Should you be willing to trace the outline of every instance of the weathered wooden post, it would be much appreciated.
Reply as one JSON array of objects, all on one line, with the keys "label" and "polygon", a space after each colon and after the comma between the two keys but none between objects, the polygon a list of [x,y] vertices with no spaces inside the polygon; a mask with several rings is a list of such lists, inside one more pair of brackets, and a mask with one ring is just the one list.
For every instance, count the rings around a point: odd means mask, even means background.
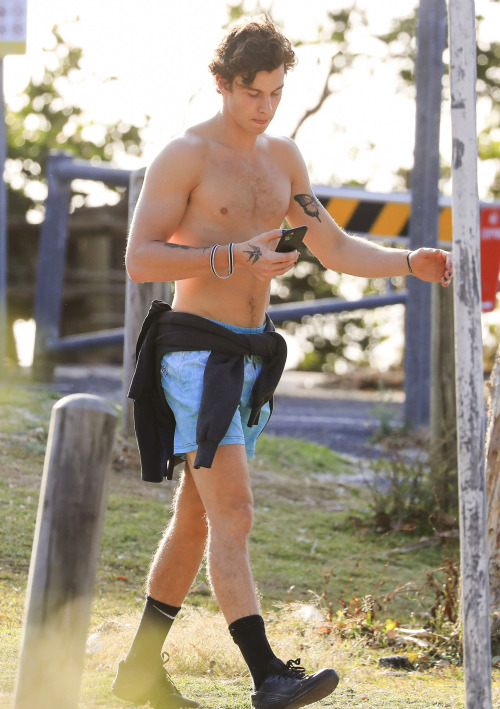
[{"label": "weathered wooden post", "polygon": [[487,495],[487,513],[489,560],[490,584],[490,602],[491,612],[500,613],[500,346],[497,351],[494,365],[489,384],[490,392],[488,412],[488,423],[486,437],[486,473]]},{"label": "weathered wooden post", "polygon": [[27,591],[27,604],[15,697],[15,709],[77,709],[88,627],[106,500],[107,485],[116,425],[116,414],[107,402],[99,396],[76,394],[62,399],[53,407],[49,432]]},{"label": "weathered wooden post", "polygon": [[457,391],[461,564],[464,659],[467,709],[492,709],[489,587],[486,506],[485,459],[485,412],[483,388],[483,357],[482,352],[479,205],[477,189],[476,74],[475,0],[449,0],[451,109],[453,148],[453,189],[452,193],[455,314],[455,324]]},{"label": "weathered wooden post", "polygon": [[[142,323],[152,301],[156,299],[170,302],[171,292],[170,282],[144,283],[134,283],[127,277],[126,286],[124,352],[122,397],[123,415],[123,430],[126,435],[131,435],[133,431],[132,402],[127,398],[128,391],[135,367],[135,347]],[[132,221],[133,213],[143,184],[145,170],[141,169],[132,173],[130,178],[129,201],[129,227]]]},{"label": "weathered wooden post", "polygon": [[4,179],[4,170],[7,154],[5,130],[5,114],[3,80],[4,73],[3,66],[3,57],[0,52],[0,169],[0,379],[6,372],[5,362],[7,351],[7,330],[8,326],[7,311],[7,257],[8,253],[7,238],[7,191]]},{"label": "weathered wooden post", "polygon": [[431,371],[432,377],[430,419],[430,434],[432,461],[432,481],[436,496],[441,508],[446,511],[457,506],[457,426],[455,379],[455,343],[453,288],[444,288],[439,284],[432,284],[432,306]]}]

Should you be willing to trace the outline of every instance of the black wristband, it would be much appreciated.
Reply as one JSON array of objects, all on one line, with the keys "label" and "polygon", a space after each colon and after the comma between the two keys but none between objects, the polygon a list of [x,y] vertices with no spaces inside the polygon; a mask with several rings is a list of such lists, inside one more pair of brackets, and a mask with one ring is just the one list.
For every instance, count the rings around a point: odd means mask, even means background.
[{"label": "black wristband", "polygon": [[410,255],[414,252],[410,251],[406,254],[407,263],[409,272],[410,275],[414,276],[414,273],[411,266],[410,261]]}]

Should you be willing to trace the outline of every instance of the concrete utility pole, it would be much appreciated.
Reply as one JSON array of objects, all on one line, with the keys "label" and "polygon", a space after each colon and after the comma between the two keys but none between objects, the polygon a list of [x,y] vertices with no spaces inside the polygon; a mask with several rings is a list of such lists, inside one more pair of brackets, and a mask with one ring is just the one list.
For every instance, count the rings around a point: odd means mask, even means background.
[{"label": "concrete utility pole", "polygon": [[483,391],[483,364],[481,320],[480,236],[479,203],[477,189],[476,72],[475,0],[449,0],[451,109],[453,148],[453,192],[452,197],[455,313],[456,385],[457,390],[461,565],[464,657],[467,709],[492,709],[489,581],[486,510],[485,449],[485,405]]},{"label": "concrete utility pole", "polygon": [[[441,106],[441,87],[443,71],[443,54],[446,44],[446,0],[420,0],[417,36],[416,83],[416,126],[414,160],[411,183],[412,205],[410,224],[410,248],[436,247],[438,240],[439,197],[438,182],[440,173],[439,156],[439,137]],[[411,277],[408,280],[408,299],[406,311],[405,358],[405,421],[412,426],[426,426],[429,422],[430,408],[431,360],[431,285]]]}]

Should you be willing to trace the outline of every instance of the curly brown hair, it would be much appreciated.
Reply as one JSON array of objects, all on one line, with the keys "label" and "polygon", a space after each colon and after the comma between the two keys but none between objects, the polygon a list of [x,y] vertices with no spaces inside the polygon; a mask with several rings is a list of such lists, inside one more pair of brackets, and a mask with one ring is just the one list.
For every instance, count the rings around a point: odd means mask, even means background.
[{"label": "curly brown hair", "polygon": [[251,85],[259,71],[272,71],[283,65],[285,69],[285,73],[295,65],[296,57],[290,42],[280,31],[266,15],[256,20],[250,20],[232,27],[224,37],[215,52],[214,57],[209,66],[209,71],[214,75],[220,75],[231,87],[235,76],[241,76],[244,85]]}]

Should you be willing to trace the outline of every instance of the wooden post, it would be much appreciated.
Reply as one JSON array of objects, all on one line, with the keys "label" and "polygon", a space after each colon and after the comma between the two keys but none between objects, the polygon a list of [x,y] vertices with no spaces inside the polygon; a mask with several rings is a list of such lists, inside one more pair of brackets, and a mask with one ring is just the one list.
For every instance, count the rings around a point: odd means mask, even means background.
[{"label": "wooden post", "polygon": [[[443,54],[446,44],[446,0],[420,0],[417,36],[416,83],[416,123],[414,161],[411,183],[412,201],[410,224],[410,248],[436,247],[438,240],[438,227],[439,205],[438,183],[440,171],[439,158],[439,137],[441,106],[441,87],[443,71]],[[428,426],[430,416],[431,360],[431,284],[409,277],[408,282],[408,298],[406,312],[405,355],[405,422],[413,426]]]},{"label": "wooden post", "polygon": [[88,627],[106,500],[107,485],[116,425],[116,414],[107,402],[98,396],[75,394],[62,399],[53,407],[50,426],[27,590],[27,605],[15,697],[15,709],[77,709]]},{"label": "wooden post", "polygon": [[430,435],[432,458],[432,482],[439,505],[445,512],[457,506],[457,430],[455,378],[454,315],[453,292],[452,288],[444,288],[439,284],[433,284],[432,292],[431,385],[431,402]]},{"label": "wooden post", "polygon": [[485,469],[485,419],[481,314],[479,201],[477,190],[476,74],[475,0],[449,0],[451,113],[453,146],[452,162],[453,190],[452,195],[456,354],[460,515],[461,566],[464,657],[467,709],[492,709],[490,621]]},{"label": "wooden post", "polygon": [[[124,352],[122,397],[123,415],[123,432],[127,435],[133,435],[133,427],[132,404],[127,395],[132,378],[136,363],[135,352],[137,338],[142,324],[152,301],[156,299],[170,302],[171,294],[171,287],[169,282],[146,283],[134,283],[127,276],[126,285]],[[143,184],[145,169],[132,172],[130,179],[129,200],[129,227],[132,221],[133,213]]]},{"label": "wooden post", "polygon": [[4,74],[3,65],[3,58],[0,54],[0,119],[1,123],[0,130],[0,379],[6,374],[7,338],[8,319],[7,314],[7,257],[8,253],[7,236],[7,190],[4,178],[4,171],[7,154],[5,122],[5,107],[4,102],[3,79]]},{"label": "wooden post", "polygon": [[490,391],[488,413],[488,422],[486,438],[486,472],[487,494],[487,514],[490,584],[490,605],[491,611],[496,613],[500,612],[500,346],[497,351],[493,370],[490,378],[489,387]]}]

